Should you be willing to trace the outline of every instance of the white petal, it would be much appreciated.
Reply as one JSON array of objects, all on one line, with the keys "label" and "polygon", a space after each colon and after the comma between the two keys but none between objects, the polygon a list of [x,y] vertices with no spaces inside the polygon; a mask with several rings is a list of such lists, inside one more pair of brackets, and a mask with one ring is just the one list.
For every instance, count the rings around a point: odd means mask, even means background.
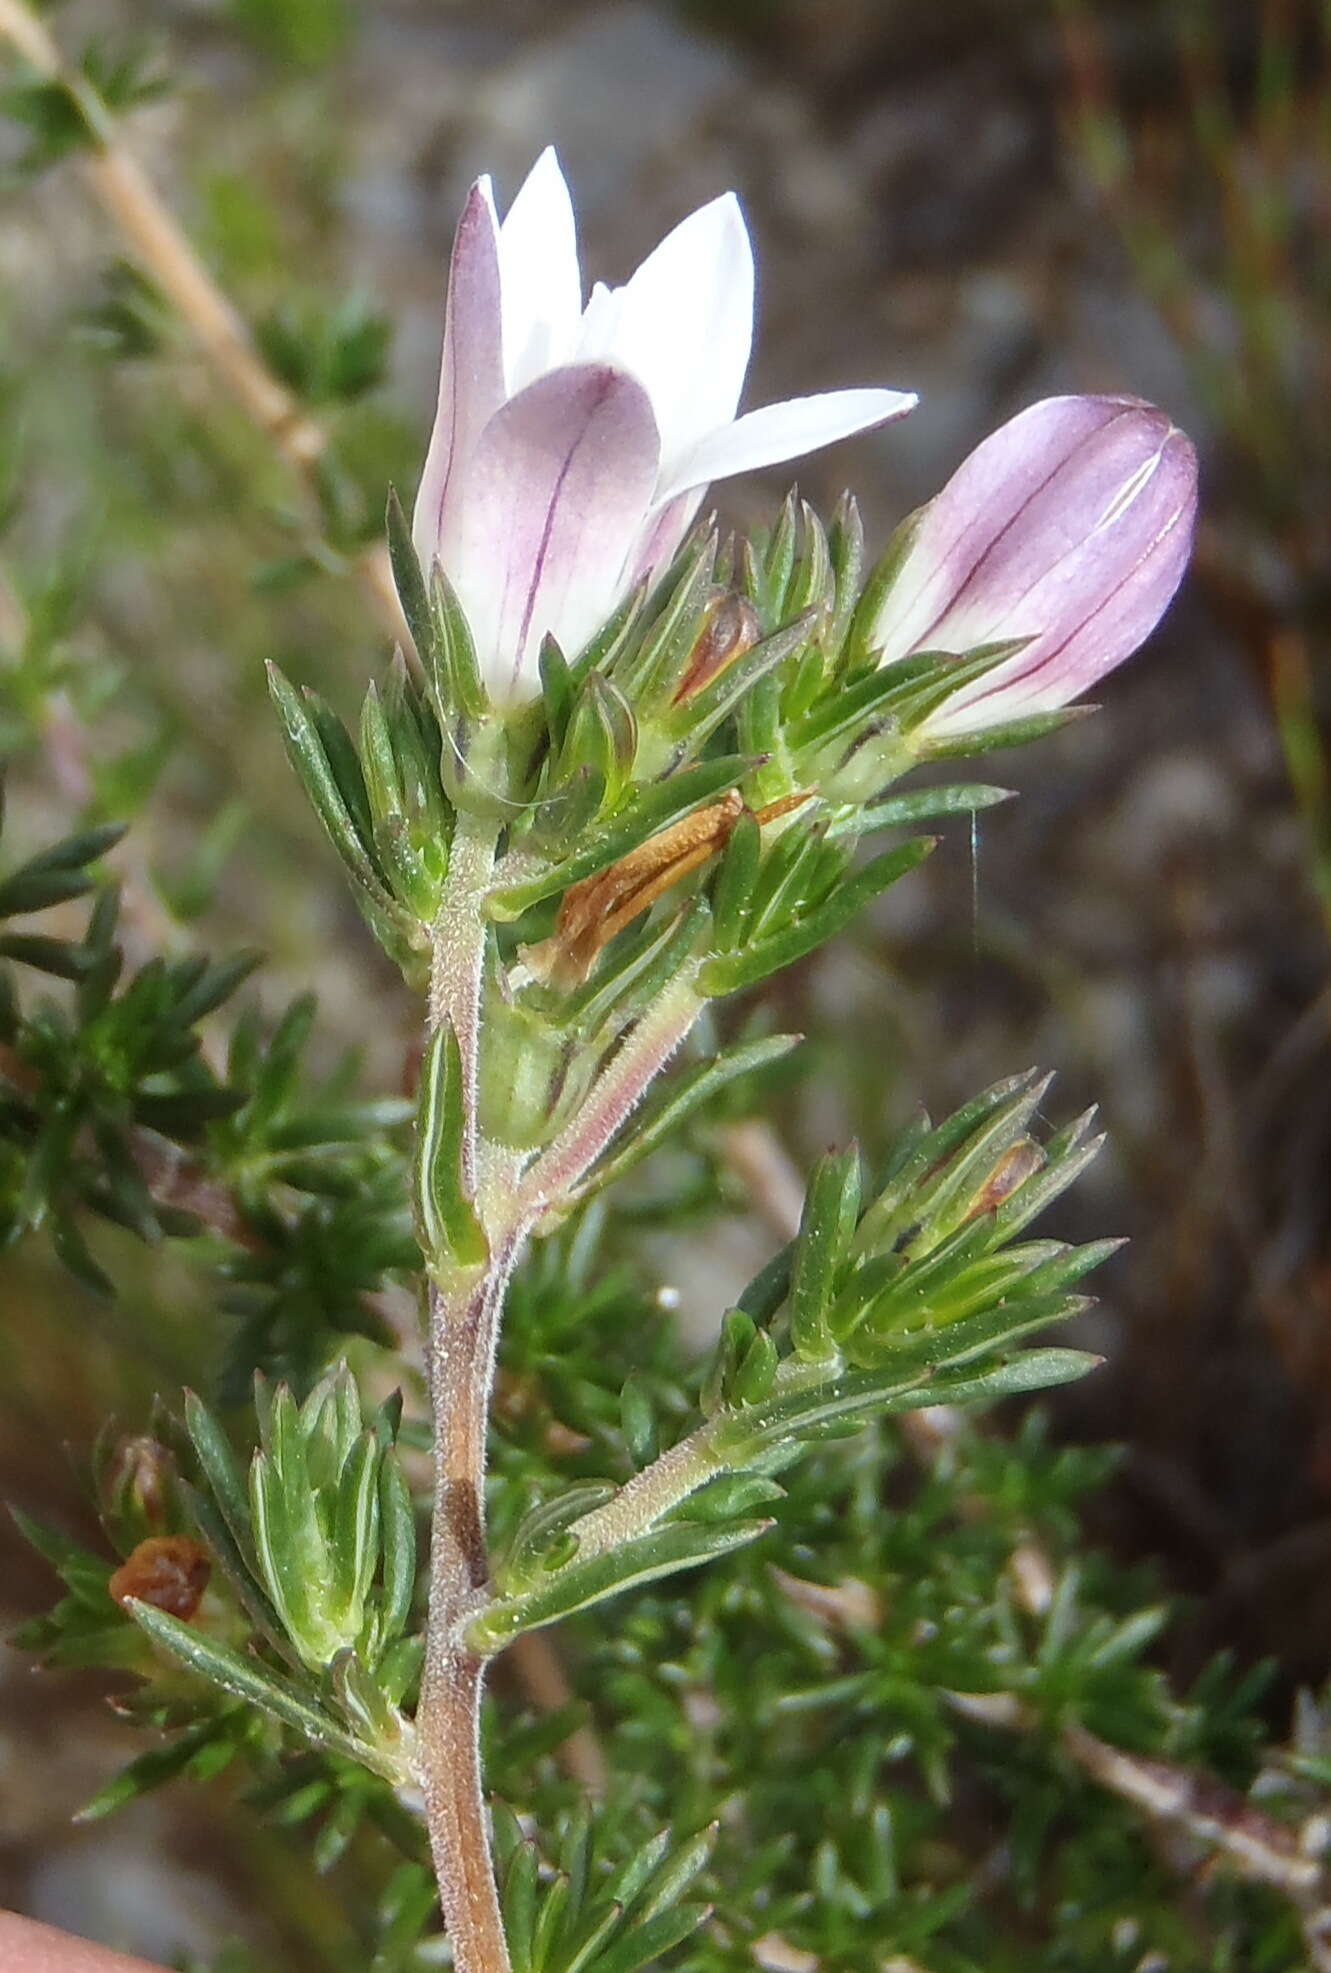
[{"label": "white petal", "polygon": [[663,459],[673,478],[673,462],[715,426],[730,422],[737,407],[751,352],[754,309],[753,251],[738,200],[729,192],[690,215],[667,236],[639,268],[618,297],[619,314],[606,357],[639,378],[649,392],[662,436]]},{"label": "white petal", "polygon": [[514,200],[500,228],[499,245],[503,295],[504,364],[507,392],[511,396],[549,369],[572,358],[583,308],[574,208],[553,147],[542,152]]},{"label": "white petal", "polygon": [[640,538],[630,557],[628,575],[633,582],[646,578],[652,583],[665,571],[682,544],[705,496],[704,487],[676,496],[663,506],[654,506],[648,517]]},{"label": "white petal", "polygon": [[676,492],[799,457],[851,435],[905,415],[919,401],[915,394],[868,388],[831,392],[775,404],[749,413],[703,438],[675,468],[657,496],[666,501]]},{"label": "white petal", "polygon": [[621,315],[624,289],[611,289],[601,282],[595,282],[581,320],[578,339],[573,360],[581,362],[609,361]]},{"label": "white petal", "polygon": [[623,594],[628,561],[643,529],[659,464],[659,441],[648,398],[637,381],[604,365],[563,367],[538,379],[500,409],[482,434],[458,499],[449,503],[440,558],[466,610],[487,682],[497,698],[508,698],[532,689],[541,638],[551,632],[571,656],[610,615]]},{"label": "white petal", "polygon": [[501,304],[497,225],[489,179],[483,178],[472,188],[455,233],[448,286],[437,410],[414,509],[413,533],[417,554],[427,569],[436,554],[450,480],[455,470],[462,470],[480,432],[502,401]]}]

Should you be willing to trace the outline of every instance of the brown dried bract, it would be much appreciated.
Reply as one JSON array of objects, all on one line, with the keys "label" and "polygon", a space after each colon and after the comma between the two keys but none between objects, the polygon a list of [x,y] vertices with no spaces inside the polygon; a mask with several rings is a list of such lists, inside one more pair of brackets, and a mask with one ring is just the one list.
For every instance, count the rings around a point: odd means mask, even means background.
[{"label": "brown dried bract", "polygon": [[[564,987],[584,981],[597,954],[623,929],[665,893],[723,849],[745,809],[739,790],[731,790],[720,800],[694,811],[647,840],[608,868],[570,887],[562,900],[553,937],[539,950],[540,970]],[[789,795],[754,813],[760,825],[796,809],[811,798],[806,792]]]},{"label": "brown dried bract", "polygon": [[114,1601],[122,1605],[130,1600],[144,1601],[188,1623],[195,1616],[210,1578],[212,1565],[206,1550],[196,1541],[184,1535],[154,1536],[142,1541],[109,1580],[108,1591]]},{"label": "brown dried bract", "polygon": [[724,593],[717,599],[695,643],[674,696],[674,703],[679,704],[698,693],[729,664],[752,648],[760,639],[763,630],[756,610],[748,599],[736,593]]},{"label": "brown dried bract", "polygon": [[1045,1153],[1037,1143],[1030,1139],[1022,1139],[1008,1149],[992,1169],[981,1190],[976,1196],[967,1215],[967,1219],[974,1219],[985,1213],[994,1211],[1045,1164]]}]

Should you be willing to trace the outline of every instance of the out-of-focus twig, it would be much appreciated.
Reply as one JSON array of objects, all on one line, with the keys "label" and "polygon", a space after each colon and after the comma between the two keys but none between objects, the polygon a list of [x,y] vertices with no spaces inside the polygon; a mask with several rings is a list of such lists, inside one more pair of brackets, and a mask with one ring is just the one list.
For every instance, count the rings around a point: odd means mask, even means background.
[{"label": "out-of-focus twig", "polygon": [[[112,114],[84,77],[67,66],[46,27],[23,0],[0,0],[0,36],[46,81],[62,88],[80,113],[90,140],[83,167],[96,199],[124,237],[133,254],[188,329],[213,371],[289,468],[307,488],[314,490],[316,468],[328,445],[326,433],[264,364],[238,312],[215,282],[137,160],[124,145]],[[365,549],[353,562],[354,573],[388,634],[411,648],[383,543]]]},{"label": "out-of-focus twig", "polygon": [[[556,1712],[575,1697],[557,1649],[544,1631],[533,1630],[516,1637],[507,1648],[503,1662],[530,1701],[542,1712]],[[610,1775],[598,1736],[588,1726],[579,1726],[555,1749],[555,1757],[570,1777],[580,1783],[594,1797],[604,1796]]]},{"label": "out-of-focus twig", "polygon": [[[1288,1899],[1298,1912],[1314,1973],[1331,1973],[1331,1893],[1323,1853],[1324,1818],[1320,1808],[1299,1828],[1276,1820],[1208,1772],[1118,1748],[1071,1720],[1058,1731],[1059,1744],[1078,1769],[1099,1786],[1140,1810],[1151,1822],[1198,1843],[1248,1882],[1263,1885]],[[876,1599],[870,1586],[853,1581],[831,1586],[801,1580],[774,1569],[773,1578],[792,1603],[830,1628],[853,1630],[876,1622]],[[944,1695],[955,1714],[995,1730],[1033,1734],[1041,1728],[1040,1716],[1017,1694],[1001,1691],[977,1693],[950,1691]]]},{"label": "out-of-focus twig", "polygon": [[757,1119],[747,1119],[727,1125],[719,1135],[725,1163],[740,1185],[763,1223],[784,1243],[798,1233],[804,1198],[804,1184],[794,1163],[772,1129]]}]

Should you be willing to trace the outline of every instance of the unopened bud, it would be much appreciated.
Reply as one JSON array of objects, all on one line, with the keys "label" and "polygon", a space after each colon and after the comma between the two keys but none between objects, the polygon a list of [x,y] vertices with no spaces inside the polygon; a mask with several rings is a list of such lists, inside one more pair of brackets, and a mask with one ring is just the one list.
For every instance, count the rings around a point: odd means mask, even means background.
[{"label": "unopened bud", "polygon": [[730,663],[753,647],[761,638],[762,628],[756,609],[748,599],[734,592],[721,592],[713,603],[689,657],[674,696],[674,703],[679,704],[696,695]]},{"label": "unopened bud", "polygon": [[1022,648],[961,688],[924,720],[926,735],[939,740],[1047,714],[1065,706],[1132,654],[1155,627],[1178,587],[1190,554],[1197,502],[1197,462],[1194,447],[1162,411],[1138,399],[1109,396],[1064,396],[1033,404],[986,439],[916,518],[870,634],[887,664],[924,652],[964,654],[1018,641]]},{"label": "unopened bud", "polygon": [[147,1434],[124,1437],[111,1447],[99,1472],[98,1487],[99,1501],[104,1518],[118,1540],[128,1542],[166,1531],[173,1517],[171,1509],[176,1479],[175,1459],[168,1447]]}]

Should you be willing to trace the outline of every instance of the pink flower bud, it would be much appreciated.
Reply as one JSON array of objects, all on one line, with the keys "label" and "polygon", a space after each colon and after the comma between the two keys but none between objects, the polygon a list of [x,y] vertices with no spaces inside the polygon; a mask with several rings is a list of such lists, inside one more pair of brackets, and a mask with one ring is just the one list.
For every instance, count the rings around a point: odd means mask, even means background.
[{"label": "pink flower bud", "polygon": [[1197,463],[1191,442],[1154,406],[1127,397],[1067,396],[1038,402],[1001,427],[976,449],[914,522],[902,560],[883,602],[872,636],[887,664],[927,650],[962,655],[988,645],[1027,639],[1019,651],[945,701],[922,727],[929,739],[949,739],[1061,709],[1132,654],[1155,627],[1179,585],[1190,554],[1197,502]]}]

